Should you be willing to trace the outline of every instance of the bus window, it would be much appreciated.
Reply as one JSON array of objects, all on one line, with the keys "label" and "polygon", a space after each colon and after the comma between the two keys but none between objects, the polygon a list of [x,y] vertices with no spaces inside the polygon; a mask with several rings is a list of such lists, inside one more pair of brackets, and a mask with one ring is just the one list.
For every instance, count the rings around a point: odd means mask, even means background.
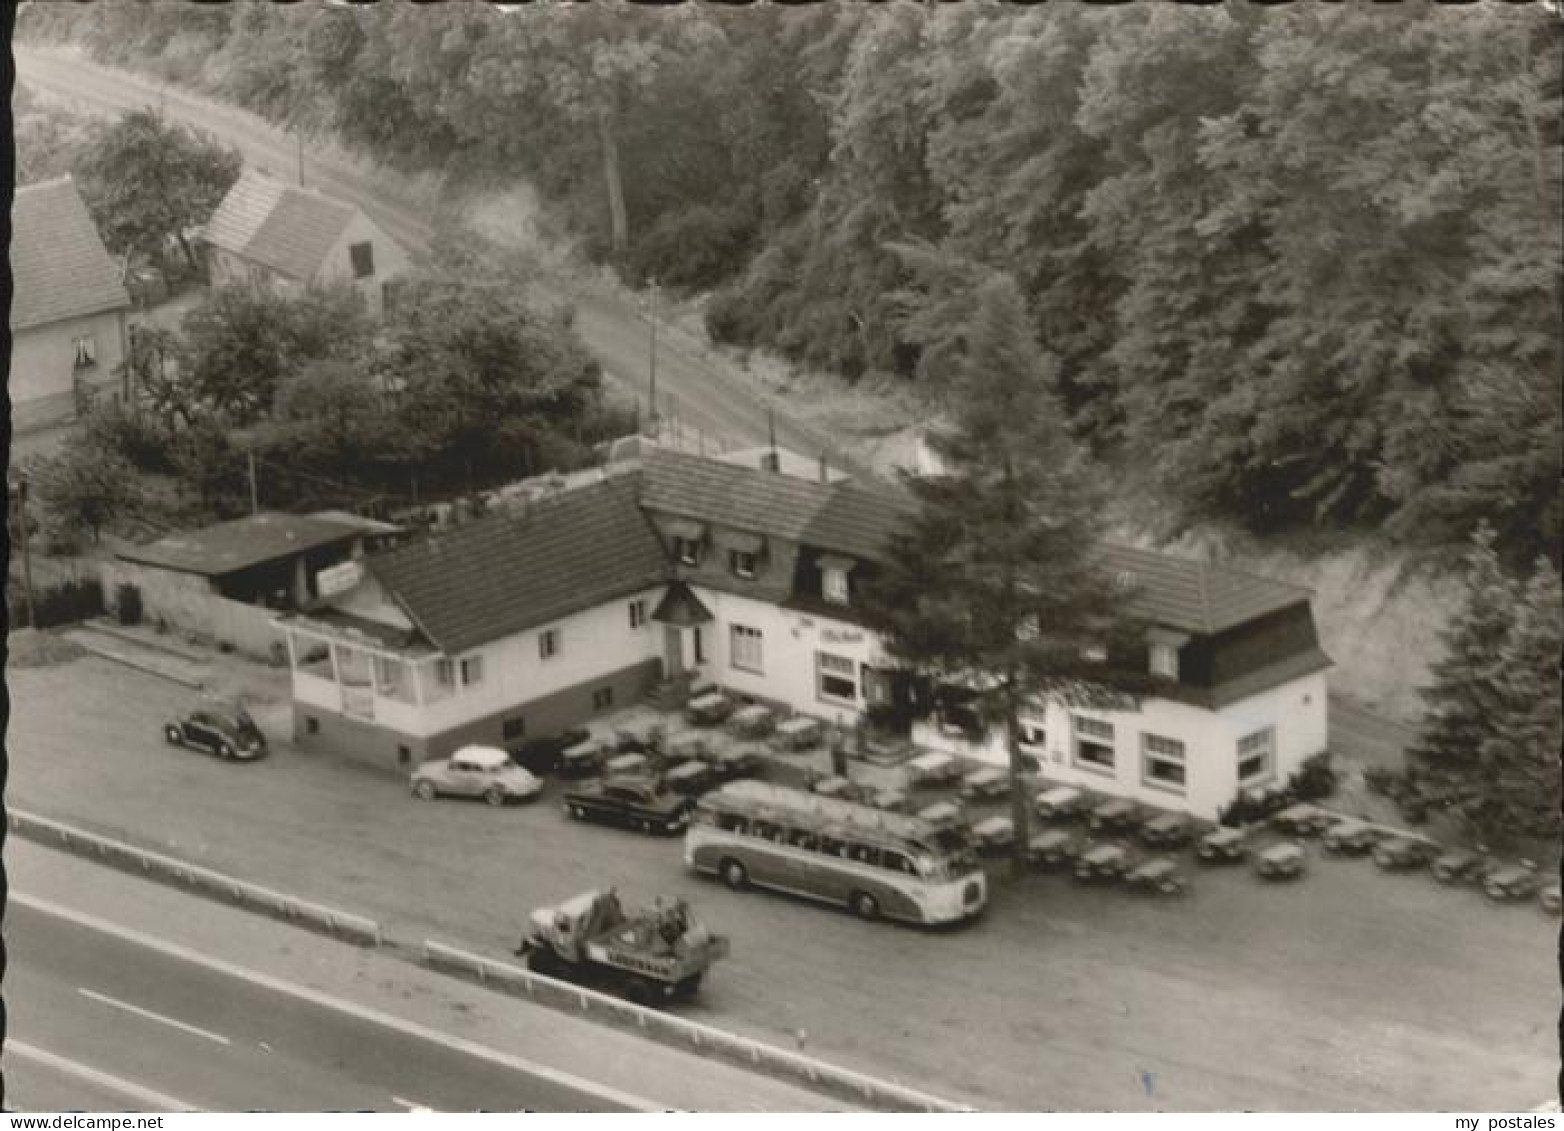
[{"label": "bus window", "polygon": [[870,866],[880,866],[880,850],[876,847],[858,844],[852,844],[850,848],[849,856],[854,862]]},{"label": "bus window", "polygon": [[812,851],[816,849],[816,836],[804,829],[793,829],[787,837],[787,843],[794,847]]},{"label": "bus window", "polygon": [[737,814],[721,813],[717,815],[716,824],[720,829],[742,835],[748,831],[749,822],[744,816]]},{"label": "bus window", "polygon": [[845,857],[847,848],[844,842],[834,837],[823,835],[817,839],[817,851],[825,855]]},{"label": "bus window", "polygon": [[885,850],[882,855],[882,865],[888,869],[906,874],[916,875],[917,873],[910,859],[903,853],[890,850]]}]

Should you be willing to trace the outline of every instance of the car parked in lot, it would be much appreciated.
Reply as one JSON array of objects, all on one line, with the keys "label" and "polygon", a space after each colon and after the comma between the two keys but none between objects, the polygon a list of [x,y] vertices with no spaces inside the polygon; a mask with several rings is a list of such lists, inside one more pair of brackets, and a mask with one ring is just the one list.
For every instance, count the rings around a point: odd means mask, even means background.
[{"label": "car parked in lot", "polygon": [[950,784],[960,779],[963,773],[961,763],[952,756],[941,753],[933,752],[917,756],[905,764],[910,783],[915,786],[936,786]]},{"label": "car parked in lot", "polygon": [[542,792],[543,784],[538,777],[515,763],[505,751],[491,747],[471,745],[459,749],[448,758],[425,761],[410,774],[410,790],[421,800],[433,800],[441,796],[481,798],[493,806],[535,798]]},{"label": "car parked in lot", "polygon": [[1501,868],[1490,873],[1483,882],[1484,891],[1492,899],[1506,901],[1528,898],[1538,893],[1543,885],[1541,876],[1535,867],[1525,864],[1518,864]]},{"label": "car parked in lot", "polygon": [[1243,861],[1249,853],[1248,833],[1242,828],[1221,827],[1207,833],[1197,842],[1197,858],[1206,863],[1233,863]]},{"label": "car parked in lot", "polygon": [[251,761],[264,757],[268,749],[265,737],[248,713],[240,705],[211,702],[202,704],[164,725],[164,738],[172,745],[200,749],[225,760]]},{"label": "car parked in lot", "polygon": [[1087,803],[1087,796],[1081,790],[1067,786],[1058,786],[1039,793],[1034,800],[1034,807],[1039,817],[1045,820],[1053,820],[1071,817],[1082,811]]},{"label": "car parked in lot", "polygon": [[529,740],[514,748],[511,753],[511,759],[518,766],[537,776],[556,773],[561,769],[564,751],[588,740],[591,736],[589,731],[584,728],[572,728],[556,735]]},{"label": "car parked in lot", "polygon": [[1341,819],[1309,803],[1299,803],[1288,807],[1270,817],[1272,827],[1289,836],[1304,837],[1320,835]]},{"label": "car parked in lot", "polygon": [[1028,859],[1034,866],[1047,869],[1060,868],[1072,865],[1081,852],[1081,840],[1076,834],[1064,829],[1049,829],[1036,834],[1029,839],[1027,851]]},{"label": "car parked in lot", "polygon": [[572,818],[617,825],[645,832],[677,833],[688,825],[694,802],[692,798],[665,787],[654,777],[611,777],[587,783],[567,793],[563,802],[565,810]]},{"label": "car parked in lot", "polygon": [[1176,813],[1164,813],[1145,823],[1140,831],[1140,838],[1148,847],[1159,848],[1173,848],[1182,847],[1192,839],[1195,829],[1193,821],[1185,815]]},{"label": "car parked in lot", "polygon": [[1457,848],[1445,852],[1434,859],[1430,866],[1430,871],[1436,880],[1445,884],[1481,880],[1490,866],[1489,858],[1475,849]]},{"label": "car parked in lot", "polygon": [[1074,874],[1076,879],[1083,882],[1098,881],[1116,881],[1122,879],[1132,868],[1133,862],[1128,851],[1124,846],[1116,844],[1097,845],[1082,853],[1075,862]]},{"label": "car parked in lot", "polygon": [[1132,889],[1162,895],[1183,895],[1188,888],[1174,861],[1163,856],[1143,862],[1131,869],[1124,877],[1126,885]]},{"label": "car parked in lot", "polygon": [[1123,799],[1107,799],[1089,811],[1088,824],[1093,831],[1122,832],[1132,829],[1139,823],[1141,815],[1140,807],[1136,803]]},{"label": "car parked in lot", "polygon": [[1292,879],[1301,876],[1305,870],[1305,856],[1302,845],[1294,842],[1286,842],[1268,847],[1257,856],[1255,864],[1255,872],[1262,878],[1270,880]]},{"label": "car parked in lot", "polygon": [[978,800],[1002,798],[1007,795],[1010,785],[1009,773],[1005,770],[997,767],[982,767],[965,774],[960,781],[959,795],[966,800]]},{"label": "car parked in lot", "polygon": [[1015,827],[1010,818],[1005,816],[992,816],[977,822],[971,829],[971,840],[978,852],[985,854],[999,854],[1009,849],[1015,840]]},{"label": "car parked in lot", "polygon": [[1561,886],[1556,883],[1543,888],[1539,893],[1539,903],[1546,912],[1553,915],[1559,915],[1561,911]]},{"label": "car parked in lot", "polygon": [[1421,867],[1431,862],[1441,854],[1438,844],[1424,837],[1412,835],[1395,835],[1382,841],[1373,849],[1373,860],[1377,866],[1390,871],[1407,870]]},{"label": "car parked in lot", "polygon": [[1322,845],[1330,853],[1346,856],[1361,856],[1370,853],[1385,836],[1384,831],[1363,821],[1352,819],[1347,819],[1335,823],[1325,830],[1322,837]]}]

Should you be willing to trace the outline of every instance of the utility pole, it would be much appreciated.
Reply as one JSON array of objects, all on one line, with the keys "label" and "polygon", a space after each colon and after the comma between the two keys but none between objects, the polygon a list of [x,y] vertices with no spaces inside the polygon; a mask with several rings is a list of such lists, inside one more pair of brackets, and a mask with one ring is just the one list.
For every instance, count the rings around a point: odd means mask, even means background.
[{"label": "utility pole", "polygon": [[29,627],[36,629],[37,625],[30,557],[28,502],[28,482],[25,475],[19,475],[16,490],[17,529],[21,552],[24,598]]},{"label": "utility pole", "polygon": [[251,448],[247,453],[248,472],[252,515],[259,514],[257,472],[254,452]]},{"label": "utility pole", "polygon": [[656,378],[657,343],[657,309],[658,287],[654,278],[649,283],[648,311],[650,326],[649,376],[649,422],[655,431],[658,418]]}]

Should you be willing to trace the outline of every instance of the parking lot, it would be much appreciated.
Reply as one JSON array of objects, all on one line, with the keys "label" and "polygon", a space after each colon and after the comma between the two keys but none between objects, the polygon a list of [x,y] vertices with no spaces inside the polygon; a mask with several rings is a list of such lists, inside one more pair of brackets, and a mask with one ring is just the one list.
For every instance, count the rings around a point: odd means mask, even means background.
[{"label": "parking lot", "polygon": [[[11,672],[10,803],[379,917],[397,935],[459,941],[501,956],[515,942],[528,909],[587,888],[615,883],[629,899],[681,894],[733,942],[733,957],[715,971],[692,1015],[992,1108],[1333,1110],[1526,1109],[1553,1095],[1557,1060],[1557,923],[1533,904],[1497,907],[1473,889],[1444,889],[1425,874],[1386,875],[1366,861],[1326,858],[1311,846],[1306,879],[1268,886],[1241,868],[1194,871],[1189,895],[1161,901],[1038,874],[1016,882],[995,868],[991,910],[970,929],[934,932],[857,922],[843,913],[774,895],[736,894],[683,871],[678,841],[570,823],[552,800],[517,808],[412,801],[403,780],[281,745],[266,762],[236,766],[164,745],[159,726],[189,695],[180,687],[97,659]],[[278,711],[259,717],[278,739]]]}]

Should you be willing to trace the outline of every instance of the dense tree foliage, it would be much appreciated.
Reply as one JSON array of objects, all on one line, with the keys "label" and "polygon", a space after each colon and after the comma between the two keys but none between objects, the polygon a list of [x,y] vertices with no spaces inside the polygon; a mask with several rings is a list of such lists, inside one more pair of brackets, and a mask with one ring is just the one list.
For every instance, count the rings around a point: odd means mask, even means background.
[{"label": "dense tree foliage", "polygon": [[1529,582],[1506,576],[1493,549],[1493,532],[1484,526],[1474,535],[1466,557],[1466,604],[1444,633],[1445,655],[1433,668],[1434,682],[1423,692],[1429,708],[1416,745],[1408,753],[1426,788],[1452,804],[1478,835],[1496,843],[1515,836],[1556,837],[1560,827],[1560,748],[1564,741],[1564,705],[1559,694],[1560,658],[1564,648],[1564,605],[1558,572],[1543,558],[1535,564]]},{"label": "dense tree foliage", "polygon": [[51,179],[70,173],[85,154],[91,151],[107,127],[102,120],[78,114],[52,101],[37,97],[25,83],[18,82],[14,89],[11,103],[15,162],[15,183],[20,186]]},{"label": "dense tree foliage", "polygon": [[195,255],[187,234],[210,217],[241,172],[242,158],[237,151],[168,121],[154,111],[138,110],[125,113],[85,150],[75,169],[82,192],[107,247],[116,254],[137,253],[152,261],[162,260],[164,250],[172,245],[181,249],[187,267],[194,267]]},{"label": "dense tree foliage", "polygon": [[[1036,346],[1020,293],[1010,278],[994,274],[975,280],[975,302],[960,344],[947,352],[959,392],[952,426],[932,439],[945,467],[939,476],[906,480],[921,509],[906,531],[895,538],[881,571],[866,583],[866,605],[894,660],[935,687],[954,684],[987,724],[1000,728],[1009,745],[1017,868],[1024,868],[1030,801],[1020,741],[1020,717],[1027,707],[1050,699],[1114,707],[1134,702],[1128,693],[1145,688],[1143,651],[1138,665],[1109,662],[1136,652],[1134,626],[1115,611],[1120,595],[1093,557],[1101,512],[1088,472],[1061,424],[1057,405],[1036,376],[1052,363]],[[1082,641],[1101,643],[1100,657]]]},{"label": "dense tree foliage", "polygon": [[1035,333],[1058,363],[1049,378],[1073,434],[1107,462],[1139,467],[1189,519],[1216,513],[1267,530],[1315,522],[1373,525],[1425,546],[1458,545],[1485,516],[1510,567],[1558,554],[1561,336],[1560,22],[1546,5],[932,5],[704,6],[532,5],[504,15],[477,1],[422,5],[390,0],[352,10],[308,5],[38,5],[21,20],[21,34],[70,35],[107,60],[149,66],[282,119],[329,129],[387,162],[476,181],[528,177],[595,252],[635,279],[712,290],[707,322],[715,336],[856,376],[884,372],[948,382],[922,356],[929,320],[911,327],[899,296],[917,281],[898,245],[930,246],[1014,276]]}]

